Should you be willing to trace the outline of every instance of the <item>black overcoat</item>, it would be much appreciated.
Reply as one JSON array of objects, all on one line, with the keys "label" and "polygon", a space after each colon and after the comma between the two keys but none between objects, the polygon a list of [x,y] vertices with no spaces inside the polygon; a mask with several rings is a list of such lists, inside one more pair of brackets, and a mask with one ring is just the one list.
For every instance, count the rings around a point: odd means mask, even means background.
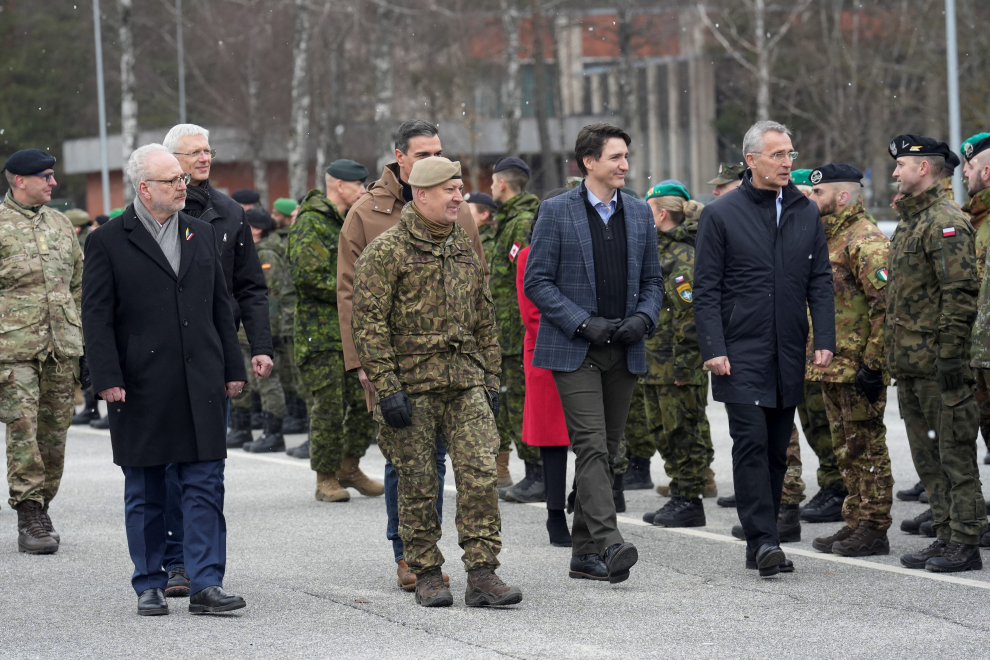
[{"label": "black overcoat", "polygon": [[108,403],[110,430],[115,464],[136,467],[225,459],[225,382],[247,380],[238,342],[231,303],[220,261],[220,243],[212,226],[182,213],[178,216],[181,251],[179,274],[175,274],[157,243],[141,222],[131,204],[122,215],[99,228],[87,240],[83,275],[82,316],[87,356],[95,392],[118,386],[126,389],[126,402]]},{"label": "black overcoat", "polygon": [[778,386],[784,407],[797,406],[803,399],[809,309],[813,325],[815,349],[835,351],[834,295],[828,249],[818,208],[792,184],[783,189],[781,223],[776,222],[776,192],[754,188],[748,170],[740,187],[708,204],[702,212],[697,236],[693,308],[703,360],[727,355],[732,373],[728,376],[712,376],[713,399],[724,402],[776,407]]}]

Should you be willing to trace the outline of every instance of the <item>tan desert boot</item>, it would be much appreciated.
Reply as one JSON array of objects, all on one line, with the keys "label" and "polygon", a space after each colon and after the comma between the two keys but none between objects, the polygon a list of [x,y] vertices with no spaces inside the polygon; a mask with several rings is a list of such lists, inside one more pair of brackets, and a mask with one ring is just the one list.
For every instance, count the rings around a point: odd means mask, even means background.
[{"label": "tan desert boot", "polygon": [[361,494],[368,497],[375,497],[384,495],[384,487],[382,483],[372,480],[359,469],[359,458],[352,458],[344,457],[342,463],[342,469],[337,472],[336,476],[339,483],[342,488],[354,488]]},{"label": "tan desert boot", "polygon": [[510,451],[499,452],[496,459],[497,475],[498,479],[497,484],[497,488],[501,489],[513,486],[514,482],[509,472],[509,467]]},{"label": "tan desert boot", "polygon": [[718,494],[717,488],[714,477],[715,477],[713,470],[709,467],[707,470],[707,481],[703,492],[704,498],[716,498]]},{"label": "tan desert boot", "polygon": [[342,488],[335,475],[321,473],[317,473],[317,487],[315,497],[317,501],[332,502],[344,502],[349,501],[350,495],[346,489]]}]

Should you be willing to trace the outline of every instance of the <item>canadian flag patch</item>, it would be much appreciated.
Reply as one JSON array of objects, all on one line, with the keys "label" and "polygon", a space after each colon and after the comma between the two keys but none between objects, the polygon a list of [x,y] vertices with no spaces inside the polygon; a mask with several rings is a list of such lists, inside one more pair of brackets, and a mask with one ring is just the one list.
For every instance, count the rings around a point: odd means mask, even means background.
[{"label": "canadian flag patch", "polygon": [[943,237],[950,237],[956,235],[956,231],[955,227],[946,227],[942,229]]},{"label": "canadian flag patch", "polygon": [[520,243],[516,241],[511,248],[509,254],[509,258],[511,262],[515,262],[514,261],[517,255],[520,250]]}]

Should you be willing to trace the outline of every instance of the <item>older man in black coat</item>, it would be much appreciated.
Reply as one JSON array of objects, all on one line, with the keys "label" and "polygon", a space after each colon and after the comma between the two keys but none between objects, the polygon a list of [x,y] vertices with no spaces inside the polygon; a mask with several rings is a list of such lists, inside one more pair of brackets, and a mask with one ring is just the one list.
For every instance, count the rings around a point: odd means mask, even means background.
[{"label": "older man in black coat", "polygon": [[131,582],[139,597],[138,614],[149,615],[168,614],[164,591],[168,578],[162,566],[166,540],[166,464],[174,464],[180,487],[185,530],[183,551],[191,585],[190,613],[222,612],[245,607],[243,599],[223,592],[226,528],[223,514],[226,399],[240,391],[246,377],[236,334],[230,299],[220,261],[220,240],[210,225],[182,213],[188,178],[175,158],[162,145],[147,145],[135,151],[127,164],[128,174],[137,187],[136,201],[118,218],[105,225],[87,245],[83,282],[82,316],[94,389],[107,401],[114,458],[125,474],[125,520],[130,553],[135,569]]},{"label": "older man in black coat", "polygon": [[828,366],[835,348],[833,287],[827,245],[817,206],[788,182],[794,153],[787,128],[775,122],[761,120],[746,133],[743,147],[749,169],[740,187],[709,204],[702,213],[697,240],[694,291],[695,320],[705,365],[712,373],[713,398],[726,404],[732,440],[733,472],[738,511],[747,541],[747,566],[766,576],[794,569],[781,550],[776,526],[786,465],[786,455],[795,407],[802,401],[809,309],[814,326],[815,365]]}]

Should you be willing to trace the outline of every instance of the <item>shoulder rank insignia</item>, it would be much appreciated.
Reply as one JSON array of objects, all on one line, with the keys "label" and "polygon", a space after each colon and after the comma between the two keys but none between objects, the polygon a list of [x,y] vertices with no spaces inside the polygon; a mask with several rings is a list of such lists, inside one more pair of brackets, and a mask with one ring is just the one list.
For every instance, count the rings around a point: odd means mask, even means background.
[{"label": "shoulder rank insignia", "polygon": [[[687,302],[693,302],[693,293],[691,285],[687,282],[682,282],[675,288],[680,298]],[[674,281],[679,281],[684,278],[678,278]]]}]

